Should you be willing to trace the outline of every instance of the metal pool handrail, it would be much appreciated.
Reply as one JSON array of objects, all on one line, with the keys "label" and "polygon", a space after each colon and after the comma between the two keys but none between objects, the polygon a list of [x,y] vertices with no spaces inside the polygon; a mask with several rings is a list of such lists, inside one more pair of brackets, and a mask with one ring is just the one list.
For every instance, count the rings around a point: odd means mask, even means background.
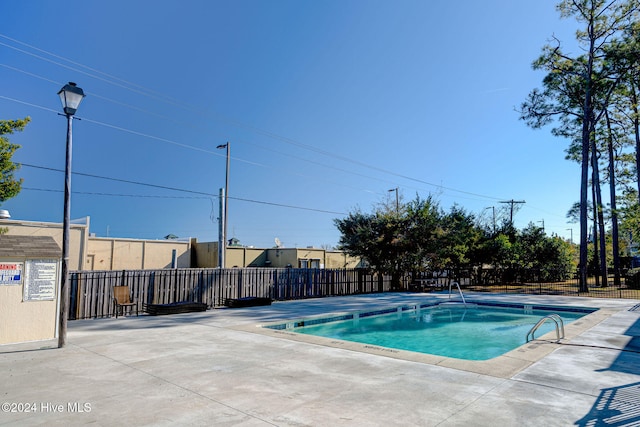
[{"label": "metal pool handrail", "polygon": [[535,339],[534,335],[536,330],[544,323],[548,320],[552,320],[555,324],[557,340],[556,342],[558,342],[565,337],[563,321],[559,315],[555,314],[551,314],[546,316],[545,316],[538,321],[531,329],[526,336],[526,340],[527,344],[530,341],[529,336],[531,336],[531,339]]},{"label": "metal pool handrail", "polygon": [[461,297],[462,301],[466,308],[466,302],[460,287],[458,282],[450,282],[449,287],[449,299],[451,299],[451,293],[452,285],[455,284]]}]

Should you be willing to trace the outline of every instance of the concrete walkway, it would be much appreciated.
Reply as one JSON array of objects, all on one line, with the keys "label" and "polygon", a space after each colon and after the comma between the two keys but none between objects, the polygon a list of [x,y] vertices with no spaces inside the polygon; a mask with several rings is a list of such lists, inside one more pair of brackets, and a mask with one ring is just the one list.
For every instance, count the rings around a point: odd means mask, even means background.
[{"label": "concrete walkway", "polygon": [[0,404],[0,425],[119,425],[155,426],[172,425],[234,426],[538,426],[640,425],[640,310],[632,310],[640,301],[561,297],[470,294],[467,299],[602,307],[607,314],[596,318],[560,345],[537,342],[535,346],[547,348],[546,354],[506,375],[469,369],[386,356],[252,332],[254,325],[326,313],[368,309],[372,306],[390,306],[445,297],[432,294],[404,294],[400,293],[279,302],[267,307],[231,309],[167,316],[148,316],[87,320],[69,322],[68,345],[63,349],[20,351],[0,347]]}]

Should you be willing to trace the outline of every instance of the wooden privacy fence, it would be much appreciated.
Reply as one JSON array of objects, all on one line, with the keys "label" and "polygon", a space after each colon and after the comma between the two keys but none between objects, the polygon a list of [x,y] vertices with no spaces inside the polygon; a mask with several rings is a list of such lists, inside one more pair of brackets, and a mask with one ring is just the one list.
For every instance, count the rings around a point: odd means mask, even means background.
[{"label": "wooden privacy fence", "polygon": [[[310,269],[276,268],[190,269],[99,271],[79,271],[70,273],[70,297],[69,320],[110,316],[114,314],[113,299],[113,286],[122,285],[129,286],[133,299],[138,305],[138,310],[142,312],[143,304],[167,304],[186,301],[204,303],[209,308],[224,306],[226,300],[247,297],[270,298],[274,300],[285,300],[391,291],[391,276],[379,275],[363,269]],[[414,275],[414,279],[435,279],[443,285],[455,279],[465,291],[530,294],[565,295],[606,298],[627,298],[640,299],[640,289],[628,286],[624,280],[621,286],[599,285],[590,277],[589,292],[580,292],[577,278],[554,281],[543,281],[530,270],[519,276],[497,275],[484,277],[480,280],[468,271],[460,270],[443,276],[439,273],[429,273]],[[400,289],[410,289],[411,275],[402,275]]]},{"label": "wooden privacy fence", "polygon": [[247,297],[259,297],[283,300],[391,291],[391,277],[380,275],[359,269],[301,269],[285,268],[183,269],[98,271],[79,271],[70,273],[70,299],[69,320],[110,316],[114,314],[113,299],[113,286],[128,285],[132,293],[132,298],[138,305],[138,309],[142,311],[142,304],[166,304],[185,301],[204,303],[210,308],[224,306],[225,300]]}]

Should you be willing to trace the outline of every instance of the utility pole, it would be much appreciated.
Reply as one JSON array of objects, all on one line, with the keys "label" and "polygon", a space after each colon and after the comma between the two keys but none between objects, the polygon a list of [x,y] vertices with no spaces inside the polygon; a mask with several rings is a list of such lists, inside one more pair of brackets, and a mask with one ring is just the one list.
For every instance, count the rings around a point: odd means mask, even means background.
[{"label": "utility pole", "polygon": [[510,204],[510,223],[513,227],[513,219],[514,209],[514,205],[518,204],[522,204],[526,203],[524,200],[518,201],[511,199],[512,200],[505,201],[501,201],[498,203],[509,204]]},{"label": "utility pole", "polygon": [[224,200],[224,211],[222,217],[223,226],[222,249],[223,253],[222,260],[223,264],[219,268],[225,268],[226,258],[227,235],[228,213],[228,201],[229,179],[230,151],[230,143],[228,142],[225,144],[217,145],[216,149],[226,149],[226,172],[225,177]]},{"label": "utility pole", "polygon": [[219,217],[218,240],[218,268],[225,268],[225,237],[224,233],[225,221],[225,190],[222,188],[220,188],[219,193]]}]

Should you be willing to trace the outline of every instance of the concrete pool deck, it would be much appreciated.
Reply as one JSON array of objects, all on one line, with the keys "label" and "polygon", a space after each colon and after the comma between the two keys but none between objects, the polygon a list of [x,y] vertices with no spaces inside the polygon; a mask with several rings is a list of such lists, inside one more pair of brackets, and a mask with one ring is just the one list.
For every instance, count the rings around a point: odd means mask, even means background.
[{"label": "concrete pool deck", "polygon": [[454,359],[427,360],[412,354],[404,357],[306,341],[262,333],[256,325],[317,315],[407,304],[420,300],[446,299],[447,295],[392,293],[281,302],[268,306],[234,309],[219,309],[198,313],[69,321],[68,344],[64,349],[20,351],[24,346],[0,346],[0,404],[0,425],[113,425],[117,424],[148,425],[280,426],[495,426],[640,425],[640,309],[636,308],[640,301],[549,296],[465,294],[467,299],[538,304],[596,307],[602,310],[586,317],[582,325],[567,325],[567,337],[560,345],[541,340],[510,352],[503,361],[478,368]]}]

